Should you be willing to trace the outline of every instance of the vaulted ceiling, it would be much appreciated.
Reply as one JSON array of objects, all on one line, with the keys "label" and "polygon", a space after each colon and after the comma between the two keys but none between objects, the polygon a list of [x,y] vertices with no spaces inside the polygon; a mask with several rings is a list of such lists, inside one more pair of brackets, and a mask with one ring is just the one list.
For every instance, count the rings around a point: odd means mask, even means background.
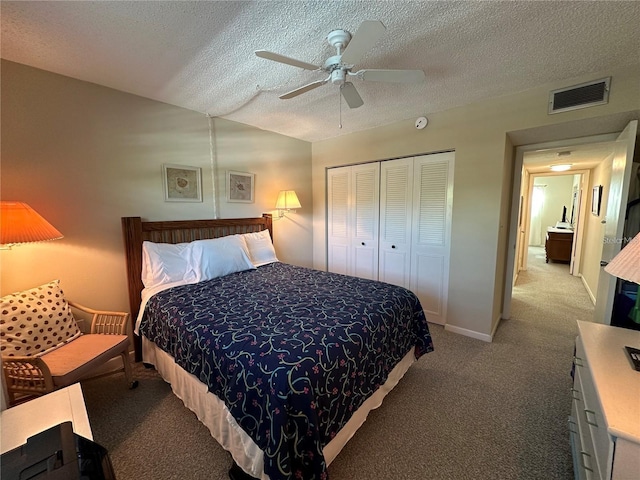
[{"label": "vaulted ceiling", "polygon": [[[492,97],[522,91],[542,84],[627,66],[640,67],[640,2],[590,1],[286,1],[111,1],[1,2],[2,58],[31,66],[308,141],[316,141],[424,115]],[[306,70],[256,57],[254,51],[264,49],[317,65],[336,52],[325,40],[330,31],[343,28],[354,34],[363,20],[381,20],[387,32],[360,59],[355,69],[422,69],[427,79],[417,84],[371,82],[352,79],[365,105],[351,110],[340,97],[338,85],[328,84],[288,100],[278,99],[281,94],[326,77],[326,72]]]}]

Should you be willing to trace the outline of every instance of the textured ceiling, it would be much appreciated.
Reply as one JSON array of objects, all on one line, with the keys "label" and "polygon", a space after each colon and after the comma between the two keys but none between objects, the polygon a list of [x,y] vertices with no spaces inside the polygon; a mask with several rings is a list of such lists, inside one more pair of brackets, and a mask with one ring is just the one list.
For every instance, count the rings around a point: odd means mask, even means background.
[{"label": "textured ceiling", "polygon": [[524,168],[531,173],[550,173],[550,165],[563,164],[567,164],[571,165],[571,169],[563,173],[568,175],[573,174],[573,171],[594,168],[601,162],[611,155],[614,151],[615,142],[610,142],[606,141],[604,142],[583,144],[552,148],[543,149],[536,151],[526,152],[523,157]]},{"label": "textured ceiling", "polygon": [[[640,66],[640,2],[584,1],[463,1],[259,1],[161,1],[1,2],[2,58],[305,140],[315,141],[433,113],[487,98],[525,90],[541,84],[631,65]],[[338,86],[329,84],[289,100],[280,100],[278,96],[300,86],[324,78],[326,74],[275,63],[255,56],[254,50],[265,49],[318,65],[335,52],[326,41],[326,34],[339,27],[354,33],[363,20],[381,20],[387,28],[386,34],[361,60],[356,68],[423,69],[427,81],[416,85],[353,81],[366,104],[352,111],[340,100]]]}]

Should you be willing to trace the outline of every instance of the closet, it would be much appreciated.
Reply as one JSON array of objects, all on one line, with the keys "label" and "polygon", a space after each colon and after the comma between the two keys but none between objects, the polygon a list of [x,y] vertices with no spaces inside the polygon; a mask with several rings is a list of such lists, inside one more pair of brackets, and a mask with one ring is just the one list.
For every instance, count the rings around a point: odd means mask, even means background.
[{"label": "closet", "polygon": [[445,324],[448,292],[453,180],[454,152],[433,154],[329,169],[327,179],[327,218],[328,271],[383,281],[408,288],[417,294],[430,322]]}]

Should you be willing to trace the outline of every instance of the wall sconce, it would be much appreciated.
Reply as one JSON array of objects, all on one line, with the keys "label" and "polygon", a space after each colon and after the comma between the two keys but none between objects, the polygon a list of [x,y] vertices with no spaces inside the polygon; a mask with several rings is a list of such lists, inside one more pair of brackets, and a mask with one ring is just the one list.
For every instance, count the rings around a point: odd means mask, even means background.
[{"label": "wall sconce", "polygon": [[285,213],[291,211],[296,211],[294,210],[302,207],[294,190],[283,190],[279,192],[275,208],[278,210],[279,219],[280,218],[284,217]]},{"label": "wall sconce", "polygon": [[26,203],[2,201],[0,204],[0,245],[2,249],[10,249],[14,245],[46,241],[59,239],[64,237],[61,233],[28,205]]}]

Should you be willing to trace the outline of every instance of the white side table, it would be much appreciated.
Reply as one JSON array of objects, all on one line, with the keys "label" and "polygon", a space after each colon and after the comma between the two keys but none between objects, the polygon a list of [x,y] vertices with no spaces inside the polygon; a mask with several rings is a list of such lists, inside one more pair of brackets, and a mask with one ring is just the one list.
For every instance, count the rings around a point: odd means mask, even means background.
[{"label": "white side table", "polygon": [[70,386],[18,405],[1,412],[0,417],[0,453],[4,453],[25,444],[28,438],[49,428],[70,420],[75,433],[90,440],[94,440],[92,434],[80,384],[76,383]]}]

